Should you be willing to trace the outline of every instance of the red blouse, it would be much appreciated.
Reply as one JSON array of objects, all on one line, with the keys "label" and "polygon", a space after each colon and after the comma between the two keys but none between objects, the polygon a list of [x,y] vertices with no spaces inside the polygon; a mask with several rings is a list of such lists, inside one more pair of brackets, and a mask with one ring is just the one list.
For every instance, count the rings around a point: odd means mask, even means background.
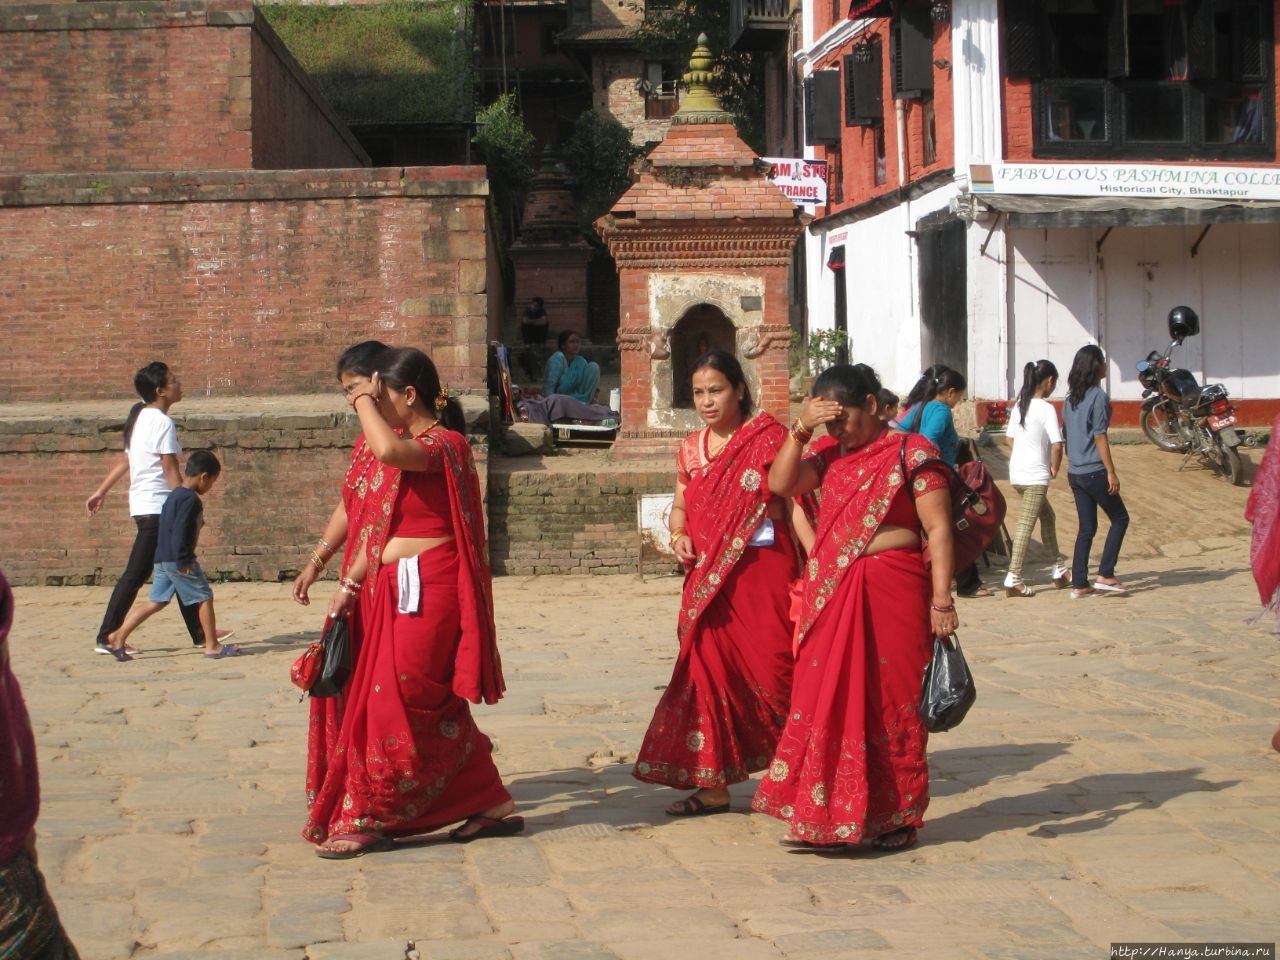
[{"label": "red blouse", "polygon": [[401,476],[399,494],[393,511],[387,538],[396,537],[426,538],[449,537],[454,535],[448,491],[444,474],[438,471],[406,471]]}]

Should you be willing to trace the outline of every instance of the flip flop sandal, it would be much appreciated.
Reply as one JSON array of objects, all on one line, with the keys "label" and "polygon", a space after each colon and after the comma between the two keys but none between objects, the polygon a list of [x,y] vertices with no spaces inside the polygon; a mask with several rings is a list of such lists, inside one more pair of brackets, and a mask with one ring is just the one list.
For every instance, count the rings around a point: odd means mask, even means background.
[{"label": "flip flop sandal", "polygon": [[1119,584],[1110,584],[1095,580],[1093,586],[1093,590],[1098,593],[1118,595],[1125,595],[1129,593],[1129,589],[1123,585]]},{"label": "flip flop sandal", "polygon": [[893,852],[908,849],[914,846],[919,839],[916,827],[905,827],[879,835],[871,841],[871,849],[882,852]]},{"label": "flip flop sandal", "polygon": [[716,805],[708,805],[695,794],[676,802],[666,809],[666,815],[676,817],[690,817],[714,815],[730,812],[731,806],[729,802]]},{"label": "flip flop sandal", "polygon": [[[484,838],[513,836],[523,832],[525,825],[523,816],[510,816],[500,819],[480,815],[470,816],[462,826],[448,832],[450,840],[456,843],[467,843]],[[465,834],[460,831],[472,824],[480,824],[479,829]]]},{"label": "flip flop sandal", "polygon": [[325,842],[340,841],[356,843],[360,845],[352,849],[342,850],[327,850],[322,847],[317,847],[316,854],[321,859],[342,860],[353,859],[370,853],[390,851],[394,845],[394,841],[392,837],[369,834],[356,833],[333,835]]}]

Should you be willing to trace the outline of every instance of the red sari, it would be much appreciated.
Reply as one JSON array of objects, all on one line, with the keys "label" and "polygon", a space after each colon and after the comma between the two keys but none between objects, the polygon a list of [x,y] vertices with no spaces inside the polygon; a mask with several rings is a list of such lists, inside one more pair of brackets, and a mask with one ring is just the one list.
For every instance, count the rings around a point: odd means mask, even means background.
[{"label": "red sari", "polygon": [[681,646],[671,680],[659,702],[632,772],[638,780],[683,788],[716,788],[739,782],[767,766],[785,720],[792,668],[788,585],[798,575],[798,558],[785,521],[774,521],[774,544],[754,547],[748,544],[764,518],[771,498],[766,481],[769,466],[786,436],[786,429],[768,414],[761,414],[739,428],[721,453],[704,465],[698,453],[702,430],[683,442],[678,460],[679,479],[685,484],[686,526],[698,556],[686,577],[677,631]]},{"label": "red sari", "polygon": [[367,474],[361,523],[353,539],[365,549],[370,569],[352,622],[362,640],[335,742],[312,800],[303,837],[317,844],[334,835],[357,833],[400,835],[428,832],[510,799],[493,762],[490,741],[474,724],[467,701],[495,703],[505,690],[497,647],[478,481],[466,438],[452,431],[436,428],[416,438],[433,459],[429,472],[442,471],[448,503],[434,505],[450,517],[455,538],[416,557],[422,598],[417,613],[399,613],[398,565],[381,565],[381,555],[389,531],[400,520],[402,471],[383,467]]},{"label": "red sari", "polygon": [[[363,547],[374,527],[372,515],[380,511],[382,502],[377,492],[383,491],[395,469],[384,467],[367,448],[365,439],[362,434],[356,441],[342,491],[342,499],[347,518],[347,529],[339,575],[346,576],[352,562]],[[316,794],[326,775],[330,755],[337,743],[346,695],[345,691],[336,696],[309,699],[307,761],[305,787],[308,807],[314,802]],[[349,633],[352,646],[353,658],[357,658],[360,646],[360,619],[352,616],[349,620]]]},{"label": "red sari", "polygon": [[[930,580],[920,549],[889,550],[863,557],[863,550],[883,523],[920,530],[911,492],[904,488],[900,457],[904,435],[886,431],[865,446],[842,457],[836,444],[821,447],[806,460],[823,473],[820,525],[806,570],[803,608],[797,627],[798,650],[789,715],[776,752],[753,802],[753,808],[788,822],[795,836],[819,844],[856,843],[905,826],[920,826],[928,803],[927,734],[918,712],[921,679],[931,651]],[[930,442],[919,435],[906,435],[906,458],[909,466],[938,454]],[[948,485],[944,474],[925,467],[913,482],[914,495]]]},{"label": "red sari", "polygon": [[1280,632],[1280,443],[1275,440],[1280,430],[1280,415],[1272,424],[1272,442],[1268,443],[1253,484],[1246,506],[1245,519],[1252,524],[1251,553],[1251,565],[1263,608],[1255,619],[1259,619],[1269,610],[1277,613],[1277,632]]}]

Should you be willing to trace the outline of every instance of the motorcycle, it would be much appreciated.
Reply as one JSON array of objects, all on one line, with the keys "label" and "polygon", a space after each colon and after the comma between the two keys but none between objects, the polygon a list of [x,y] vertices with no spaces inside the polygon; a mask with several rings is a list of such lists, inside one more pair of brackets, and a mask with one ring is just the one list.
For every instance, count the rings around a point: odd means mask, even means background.
[{"label": "motorcycle", "polygon": [[1184,453],[1184,466],[1191,457],[1197,455],[1237,486],[1244,483],[1244,469],[1238,448],[1244,442],[1236,426],[1235,410],[1225,386],[1219,383],[1201,387],[1190,370],[1171,367],[1171,351],[1188,337],[1199,334],[1199,318],[1191,307],[1179,306],[1170,311],[1167,324],[1172,341],[1163,352],[1153,351],[1137,367],[1144,400],[1141,410],[1141,427],[1147,438],[1162,450]]}]

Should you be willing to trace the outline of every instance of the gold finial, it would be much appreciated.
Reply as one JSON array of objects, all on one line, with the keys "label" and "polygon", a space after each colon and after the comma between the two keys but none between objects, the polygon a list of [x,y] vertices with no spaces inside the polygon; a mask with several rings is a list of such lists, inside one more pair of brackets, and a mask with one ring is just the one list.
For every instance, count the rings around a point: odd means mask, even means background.
[{"label": "gold finial", "polygon": [[707,35],[703,33],[698,36],[697,44],[689,62],[689,68],[682,78],[687,90],[679,110],[672,119],[672,123],[715,123],[730,122],[730,118],[711,89],[715,59],[712,55]]}]

